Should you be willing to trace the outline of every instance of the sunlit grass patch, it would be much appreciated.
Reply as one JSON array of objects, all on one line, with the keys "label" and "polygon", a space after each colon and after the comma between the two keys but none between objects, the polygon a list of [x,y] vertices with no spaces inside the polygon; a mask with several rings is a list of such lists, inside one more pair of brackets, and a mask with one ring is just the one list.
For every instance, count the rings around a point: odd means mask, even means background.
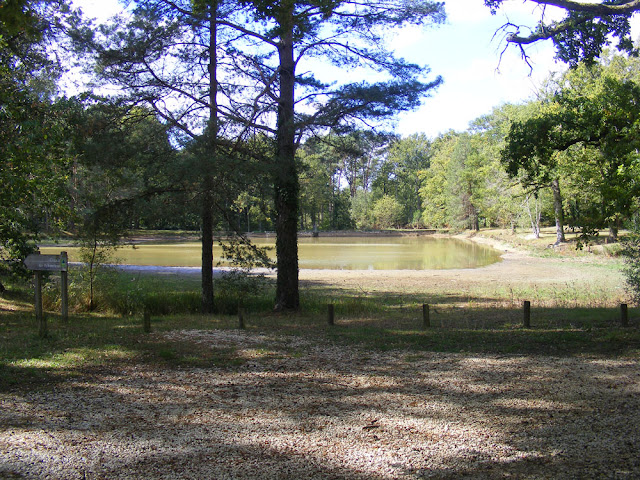
[{"label": "sunlit grass patch", "polygon": [[30,358],[20,359],[9,363],[10,366],[18,368],[34,368],[51,370],[60,369],[68,369],[82,367],[92,364],[101,363],[116,360],[125,360],[134,358],[137,353],[120,345],[106,345],[99,348],[80,347],[67,350],[63,352],[56,353],[39,358]]}]

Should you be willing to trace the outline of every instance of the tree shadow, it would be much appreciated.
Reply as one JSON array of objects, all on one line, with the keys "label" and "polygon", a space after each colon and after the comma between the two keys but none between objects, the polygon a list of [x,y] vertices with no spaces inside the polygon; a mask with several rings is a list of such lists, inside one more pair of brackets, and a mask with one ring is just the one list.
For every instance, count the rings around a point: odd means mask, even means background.
[{"label": "tree shadow", "polygon": [[47,388],[28,388],[6,396],[0,426],[6,475],[54,476],[64,464],[69,478],[246,478],[350,478],[354,479],[423,478],[637,478],[640,472],[638,449],[638,361],[579,357],[554,357],[535,355],[486,355],[402,351],[384,352],[326,342],[295,339],[272,341],[251,333],[205,337],[213,349],[242,336],[252,341],[237,345],[236,355],[245,361],[233,367],[210,368],[124,363],[105,370],[96,369]]}]

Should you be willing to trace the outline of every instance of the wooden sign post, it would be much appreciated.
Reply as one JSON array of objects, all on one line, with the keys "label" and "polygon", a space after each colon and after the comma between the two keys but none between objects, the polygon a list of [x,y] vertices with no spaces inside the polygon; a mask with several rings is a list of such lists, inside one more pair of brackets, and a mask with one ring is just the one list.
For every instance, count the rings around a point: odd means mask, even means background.
[{"label": "wooden sign post", "polygon": [[46,320],[43,313],[42,302],[42,271],[49,271],[60,272],[61,276],[61,307],[63,320],[68,320],[68,259],[67,252],[61,252],[61,255],[51,255],[31,254],[27,256],[24,262],[27,269],[34,271],[35,279],[35,308],[36,318],[39,324],[39,335],[44,338],[48,335]]}]

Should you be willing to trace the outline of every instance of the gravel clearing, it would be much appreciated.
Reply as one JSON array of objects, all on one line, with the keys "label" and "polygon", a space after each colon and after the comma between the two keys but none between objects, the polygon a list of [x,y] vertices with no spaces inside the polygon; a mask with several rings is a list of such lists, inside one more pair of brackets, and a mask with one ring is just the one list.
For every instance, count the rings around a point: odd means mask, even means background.
[{"label": "gravel clearing", "polygon": [[233,331],[180,331],[164,336],[176,341],[198,343],[198,348],[233,348],[239,365],[213,368],[178,368],[149,365],[120,364],[37,390],[17,390],[0,394],[0,479],[389,479],[456,478],[492,479],[589,478],[640,479],[640,362],[636,359],[568,358],[541,356],[505,356],[393,351],[379,353],[298,338]]}]

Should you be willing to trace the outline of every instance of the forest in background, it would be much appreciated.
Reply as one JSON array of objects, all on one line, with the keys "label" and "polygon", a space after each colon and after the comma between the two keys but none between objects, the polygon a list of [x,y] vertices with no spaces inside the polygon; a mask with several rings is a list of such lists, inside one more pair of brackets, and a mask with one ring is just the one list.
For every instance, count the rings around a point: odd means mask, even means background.
[{"label": "forest in background", "polygon": [[[540,231],[541,225],[556,224],[559,243],[567,227],[581,231],[585,243],[604,227],[615,242],[620,228],[636,223],[639,173],[638,164],[640,73],[634,47],[621,42],[615,52],[564,52],[577,59],[566,74],[551,76],[532,101],[517,105],[502,105],[474,121],[465,132],[449,132],[434,139],[418,134],[403,138],[385,130],[383,121],[413,107],[442,81],[422,67],[406,63],[379,45],[384,31],[412,23],[433,25],[445,20],[443,6],[436,2],[369,4],[354,16],[350,2],[212,2],[143,2],[126,22],[94,27],[63,2],[20,1],[2,6],[0,150],[2,154],[0,232],[3,258],[16,269],[42,236],[71,235],[88,246],[114,245],[131,229],[200,230],[203,238],[203,272],[212,270],[209,257],[215,231],[232,233],[249,251],[231,247],[230,253],[257,262],[261,252],[251,248],[243,233],[275,230],[278,235],[278,306],[294,309],[298,307],[296,234],[300,230],[419,228],[458,230],[494,227]],[[325,57],[339,67],[371,68],[380,78],[336,85],[324,82],[307,72],[296,75],[295,68],[305,55]],[[58,82],[69,77],[67,57],[89,65],[96,89],[69,98]],[[203,274],[203,311],[212,300],[212,280]],[[629,33],[606,24],[597,27],[625,39]],[[105,85],[118,85],[119,96],[99,95]]]},{"label": "forest in background", "polygon": [[[589,67],[583,65],[560,76],[551,76],[536,100],[517,105],[506,104],[475,120],[465,132],[452,131],[432,139],[421,133],[405,137],[363,129],[345,134],[315,135],[304,140],[297,151],[296,160],[300,178],[299,229],[327,231],[402,228],[444,229],[454,231],[492,227],[529,230],[536,235],[542,226],[556,223],[554,192],[559,190],[563,226],[587,233],[608,227],[614,240],[617,229],[636,217],[639,178],[634,111],[640,98],[637,93],[640,70],[640,61],[613,54],[606,62]],[[105,233],[115,224],[122,230],[200,230],[200,214],[193,170],[197,154],[191,144],[181,149],[173,144],[167,127],[149,110],[83,98],[57,100],[36,133],[57,143],[59,162],[48,163],[61,169],[50,173],[65,183],[38,185],[38,196],[49,201],[43,204],[29,203],[38,210],[23,210],[34,233],[61,234],[65,232],[80,234],[90,214],[100,211]],[[270,138],[256,135],[243,144],[245,154],[232,159],[240,167],[217,181],[223,203],[216,203],[215,228],[219,231],[257,232],[274,231],[273,187],[266,180],[269,164],[258,156],[269,157]],[[553,138],[545,139],[549,152],[526,151],[528,137],[534,145],[542,142],[541,135],[552,135],[553,118],[568,126],[568,117],[590,106],[597,112],[611,110],[609,119],[597,114],[574,125],[575,133],[554,149]],[[600,145],[603,135],[611,135],[610,145]],[[57,201],[56,195],[67,198],[67,203]],[[523,139],[517,137],[518,129],[524,129]]]}]

